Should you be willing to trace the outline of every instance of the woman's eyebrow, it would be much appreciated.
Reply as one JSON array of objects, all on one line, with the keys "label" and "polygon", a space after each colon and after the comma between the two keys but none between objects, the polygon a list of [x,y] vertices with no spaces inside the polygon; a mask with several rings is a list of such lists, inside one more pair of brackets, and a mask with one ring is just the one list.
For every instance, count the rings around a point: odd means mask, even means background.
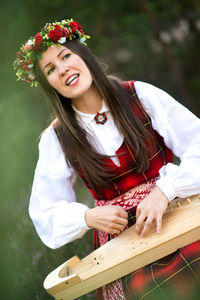
[{"label": "woman's eyebrow", "polygon": [[[57,57],[59,57],[63,52],[67,50],[68,49],[63,49],[58,53]],[[47,63],[44,67],[43,70],[44,72],[44,69],[50,65],[51,65],[51,62]]]}]

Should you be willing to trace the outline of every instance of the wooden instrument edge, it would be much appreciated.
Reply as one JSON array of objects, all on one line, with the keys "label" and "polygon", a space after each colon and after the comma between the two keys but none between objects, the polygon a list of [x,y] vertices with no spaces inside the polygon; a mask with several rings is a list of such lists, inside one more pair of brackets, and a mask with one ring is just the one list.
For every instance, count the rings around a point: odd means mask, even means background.
[{"label": "wooden instrument edge", "polygon": [[[66,288],[66,285],[67,283],[69,288],[70,286],[78,283],[81,281],[79,276],[75,274],[69,275],[71,276],[65,276],[68,274],[64,274],[63,271],[66,265],[66,263],[68,267],[72,267],[74,264],[78,264],[80,261],[79,257],[78,256],[74,256],[62,264],[49,274],[44,281],[43,285],[46,290],[50,293],[51,293],[51,288],[49,288],[49,286],[54,285],[53,290],[54,290],[54,294],[58,289],[58,291],[62,290]],[[67,277],[67,281],[66,279]]]},{"label": "wooden instrument edge", "polygon": [[[60,278],[59,274],[66,265],[75,266],[75,270],[79,263],[83,262],[87,257],[80,261],[76,256],[66,262],[49,274],[45,280],[44,286],[48,293],[52,295],[59,300],[65,300],[74,299],[93,290],[134,271],[154,261],[163,257],[192,242],[199,240],[200,234],[200,221],[197,220],[196,223],[192,224],[183,232],[177,236],[173,236],[155,247],[148,248],[130,258],[125,259],[119,263],[101,271],[98,273],[93,275],[89,278],[82,278],[75,272],[74,274],[64,278]],[[188,209],[188,212],[194,212],[196,207],[191,205]],[[134,226],[133,226],[120,235],[121,237],[125,236],[126,232],[130,230],[134,231]],[[104,248],[105,245],[92,252],[93,253],[98,252]],[[199,198],[199,194],[198,196],[193,196],[193,199]],[[111,243],[119,237],[109,242]],[[200,212],[199,206],[197,211]]]}]

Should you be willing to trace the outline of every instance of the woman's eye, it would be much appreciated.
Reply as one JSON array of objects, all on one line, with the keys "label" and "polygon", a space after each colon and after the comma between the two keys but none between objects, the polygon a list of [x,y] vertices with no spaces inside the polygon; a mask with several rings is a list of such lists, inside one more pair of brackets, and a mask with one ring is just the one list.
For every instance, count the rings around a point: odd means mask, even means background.
[{"label": "woman's eye", "polygon": [[55,68],[53,67],[52,67],[48,70],[47,74],[49,75],[53,72]]},{"label": "woman's eye", "polygon": [[70,53],[69,53],[65,55],[64,54],[63,59],[64,59],[69,57],[70,55]]}]

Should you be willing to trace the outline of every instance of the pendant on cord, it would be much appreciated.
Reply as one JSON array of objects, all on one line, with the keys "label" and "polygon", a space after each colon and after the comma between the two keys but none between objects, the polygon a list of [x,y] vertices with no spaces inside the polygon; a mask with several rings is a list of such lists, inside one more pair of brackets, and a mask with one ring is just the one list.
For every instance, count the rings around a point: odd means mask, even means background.
[{"label": "pendant on cord", "polygon": [[98,124],[102,124],[103,125],[107,120],[107,118],[106,113],[97,113],[94,118],[96,123]]}]

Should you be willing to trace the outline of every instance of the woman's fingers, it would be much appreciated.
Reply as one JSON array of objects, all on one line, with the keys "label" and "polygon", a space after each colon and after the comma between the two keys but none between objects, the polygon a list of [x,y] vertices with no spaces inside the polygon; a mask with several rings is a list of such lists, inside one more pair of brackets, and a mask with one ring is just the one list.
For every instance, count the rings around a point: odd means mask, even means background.
[{"label": "woman's fingers", "polygon": [[136,223],[136,231],[139,235],[142,229],[143,224],[146,218],[146,215],[143,213],[141,213],[138,217]]},{"label": "woman's fingers", "polygon": [[162,218],[163,214],[167,207],[168,203],[168,199],[160,189],[156,186],[145,199],[141,201],[137,208],[136,215],[136,229],[137,233],[143,236],[148,232],[150,228],[153,221],[154,219],[156,222],[156,232],[159,233],[161,232],[162,220]]},{"label": "woman's fingers", "polygon": [[156,232],[159,234],[161,232],[162,220],[162,215],[164,214],[160,215],[157,217],[157,227]]},{"label": "woman's fingers", "polygon": [[136,214],[136,221],[138,219],[141,212],[140,205],[140,203],[137,207]]},{"label": "woman's fingers", "polygon": [[120,207],[118,208],[120,208],[119,215],[121,218],[128,220],[128,215],[127,211],[126,211]]},{"label": "woman's fingers", "polygon": [[142,237],[146,236],[145,235],[149,230],[151,226],[152,222],[154,218],[153,215],[149,215],[144,224],[143,230],[141,230],[140,236]]},{"label": "woman's fingers", "polygon": [[159,234],[161,232],[162,220],[163,213],[161,212],[158,213],[156,214],[157,213],[153,214],[154,213],[147,215],[149,214],[140,214],[136,222],[136,232],[142,237],[144,237],[148,232],[151,226],[153,221],[156,220],[156,232]]},{"label": "woman's fingers", "polygon": [[118,234],[122,231],[123,231],[125,227],[128,223],[128,213],[122,209],[123,208],[117,206],[107,205],[108,206],[97,207],[87,210],[85,214],[85,219],[88,226],[89,227],[104,231],[111,234]]},{"label": "woman's fingers", "polygon": [[[124,231],[124,230],[128,223],[128,220],[120,217],[113,217],[115,218],[111,218],[111,219],[107,227],[108,227],[109,231],[111,234],[115,233],[119,234],[120,232]],[[107,231],[108,232],[107,230],[104,231]]]},{"label": "woman's fingers", "polygon": [[[162,216],[167,206],[168,202],[167,198],[161,191],[157,186],[151,192],[138,206],[136,212],[136,229],[137,233],[144,237],[147,234],[152,224],[153,220],[156,220],[157,227],[155,232],[160,233],[161,229],[162,220]],[[128,223],[128,214],[122,207],[111,205],[106,205],[87,210],[85,215],[85,219],[88,226],[100,230],[104,231],[111,234],[118,234],[124,230]]]},{"label": "woman's fingers", "polygon": [[116,223],[120,225],[120,227],[124,229],[124,226],[125,228],[128,224],[128,220],[126,219],[124,219],[120,218],[118,222]]},{"label": "woman's fingers", "polygon": [[105,228],[105,231],[111,234],[118,234],[122,232],[123,231],[124,231],[126,225],[119,224],[115,223],[111,223],[108,230]]},{"label": "woman's fingers", "polygon": [[145,202],[141,202],[138,206],[136,212],[136,231],[139,235],[140,234],[143,226],[143,224],[147,217],[148,213],[146,210],[144,203]]}]

